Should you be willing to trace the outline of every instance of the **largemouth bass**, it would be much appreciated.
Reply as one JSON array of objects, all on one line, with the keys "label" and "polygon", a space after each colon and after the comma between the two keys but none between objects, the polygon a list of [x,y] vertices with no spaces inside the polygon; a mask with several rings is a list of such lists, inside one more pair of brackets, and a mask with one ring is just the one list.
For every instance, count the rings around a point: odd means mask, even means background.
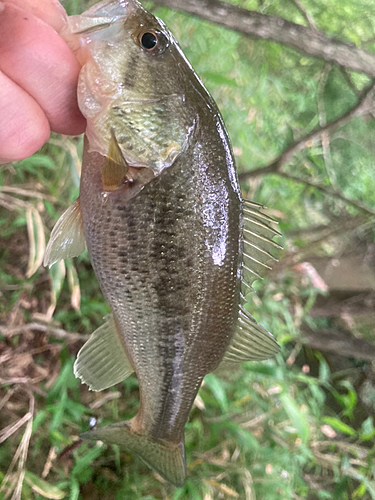
[{"label": "largemouth bass", "polygon": [[78,88],[79,105],[87,120],[79,199],[62,215],[51,234],[45,258],[46,266],[83,252],[86,243],[93,268],[113,313],[81,349],[75,363],[75,374],[93,390],[102,390],[122,381],[134,371],[139,381],[140,407],[135,418],[86,433],[82,437],[120,445],[125,450],[135,453],[167,480],[180,487],[185,479],[184,426],[204,376],[217,368],[220,363],[238,363],[269,358],[279,350],[273,336],[262,328],[243,307],[243,297],[264,268],[272,261],[272,250],[279,246],[272,239],[278,233],[260,205],[242,200],[229,138],[219,111],[164,23],[143,9],[136,0],[103,1],[80,16],[73,16],[64,35],[83,65]]}]

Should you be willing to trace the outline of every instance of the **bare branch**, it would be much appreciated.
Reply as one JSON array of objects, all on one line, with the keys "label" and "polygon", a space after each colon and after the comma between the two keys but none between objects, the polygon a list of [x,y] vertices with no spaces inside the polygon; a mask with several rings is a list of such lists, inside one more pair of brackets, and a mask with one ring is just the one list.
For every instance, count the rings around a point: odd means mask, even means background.
[{"label": "bare branch", "polygon": [[[324,70],[323,68],[322,76],[319,82],[317,92],[317,100],[319,119],[319,123],[321,127],[325,127],[327,122],[326,118],[326,114],[324,100],[324,92],[325,88],[328,78],[330,72],[332,68],[332,64],[326,64]],[[330,180],[331,185],[336,191],[338,187],[336,180],[336,176],[334,171],[333,166],[330,147],[330,136],[326,131],[322,133],[321,139],[323,152],[323,156],[327,174]]]},{"label": "bare branch", "polygon": [[18,195],[27,197],[32,198],[37,198],[43,200],[47,200],[53,202],[57,202],[57,201],[56,197],[48,195],[36,190],[30,190],[18,187],[19,186],[1,186],[0,189],[3,192],[13,193]]},{"label": "bare branch", "polygon": [[309,13],[305,7],[301,4],[299,0],[292,0],[292,1],[297,7],[301,12],[307,21],[311,29],[312,29],[316,32],[318,32],[318,29],[315,23],[313,18]]},{"label": "bare branch", "polygon": [[340,70],[342,75],[352,92],[357,95],[357,98],[360,94],[360,91],[356,86],[353,81],[348,71],[344,68],[340,67]]},{"label": "bare branch", "polygon": [[27,330],[31,330],[36,331],[43,332],[52,337],[60,339],[65,339],[69,341],[84,341],[88,340],[90,336],[85,334],[74,333],[68,332],[62,329],[58,328],[53,328],[48,325],[37,323],[30,323],[20,326],[7,328],[3,328],[3,335],[10,337],[19,334]]},{"label": "bare branch", "polygon": [[105,403],[112,400],[120,398],[122,395],[122,393],[118,391],[114,392],[112,392],[108,393],[104,396],[98,400],[96,400],[92,403],[90,405],[90,409],[94,410],[99,408]]},{"label": "bare branch", "polygon": [[164,5],[176,10],[186,12],[244,34],[254,37],[272,40],[287,45],[298,51],[313,57],[321,58],[328,62],[365,74],[371,77],[375,77],[375,54],[369,52],[327,36],[310,28],[291,22],[279,17],[267,15],[252,11],[218,0],[154,0],[155,5]]},{"label": "bare branch", "polygon": [[324,91],[328,78],[330,72],[332,68],[332,65],[326,64],[322,72],[322,74],[318,84],[317,95],[317,101],[319,117],[319,123],[321,127],[326,127],[326,115],[324,101]]},{"label": "bare branch", "polygon": [[[10,500],[20,500],[21,496],[22,486],[25,475],[25,463],[27,458],[32,430],[33,419],[35,403],[33,392],[29,391],[29,412],[21,419],[23,423],[27,422],[26,428],[20,443],[14,455],[7,472],[0,487],[0,491],[3,491],[8,485],[8,490],[5,494],[5,498],[7,498],[13,489],[13,494]],[[12,475],[12,472],[18,460],[18,472]],[[9,426],[7,429],[9,437]]]},{"label": "bare branch", "polygon": [[314,331],[305,327],[302,333],[304,341],[312,348],[325,352],[330,352],[338,354],[341,356],[352,357],[356,359],[372,361],[374,360],[375,352],[375,347],[362,339],[356,338],[342,331],[322,329]]},{"label": "bare branch", "polygon": [[356,207],[356,208],[369,214],[375,216],[375,210],[368,206],[356,200],[349,199],[341,192],[315,182],[310,179],[302,177],[298,177],[285,172],[278,170],[280,171],[274,172],[278,175],[291,180],[295,182],[304,184],[315,188],[327,195],[338,198]]},{"label": "bare branch", "polygon": [[311,147],[315,141],[320,140],[321,136],[324,132],[331,135],[335,130],[344,125],[354,118],[367,113],[373,110],[375,105],[373,99],[375,83],[373,83],[362,92],[356,105],[341,116],[323,126],[317,126],[310,132],[289,146],[269,165],[250,171],[241,173],[239,176],[240,183],[258,175],[263,175],[271,173],[276,173],[281,167],[289,162],[297,152],[301,151],[307,147]]},{"label": "bare branch", "polygon": [[321,139],[323,135],[328,142],[329,135],[338,128],[346,124],[353,118],[367,113],[374,110],[375,105],[373,100],[374,96],[375,82],[362,92],[356,105],[342,116],[322,126],[320,125],[316,127],[310,132],[297,141],[293,143],[283,151],[283,153],[270,164],[248,172],[243,172],[238,176],[241,183],[253,177],[273,173],[297,182],[311,186],[326,194],[340,199],[371,215],[375,215],[375,210],[368,206],[358,201],[347,198],[344,194],[339,191],[315,182],[311,179],[292,175],[281,170],[283,166],[289,162],[296,153],[308,147],[311,147],[316,140]]},{"label": "bare branch", "polygon": [[22,426],[26,422],[31,418],[32,418],[32,414],[31,413],[27,413],[20,419],[16,422],[11,424],[4,428],[0,431],[0,443],[2,443],[7,439]]}]

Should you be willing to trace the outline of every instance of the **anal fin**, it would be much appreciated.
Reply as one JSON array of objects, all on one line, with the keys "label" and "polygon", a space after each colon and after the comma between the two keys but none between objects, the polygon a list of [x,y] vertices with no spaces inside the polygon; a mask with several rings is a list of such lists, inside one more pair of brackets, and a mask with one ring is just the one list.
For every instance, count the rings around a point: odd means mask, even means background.
[{"label": "anal fin", "polygon": [[89,386],[91,390],[100,391],[112,386],[124,380],[133,373],[133,369],[118,335],[112,315],[110,315],[106,322],[95,331],[79,352],[74,365],[74,373],[76,377]]},{"label": "anal fin", "polygon": [[50,238],[45,253],[43,262],[45,266],[51,267],[55,263],[63,259],[75,257],[82,253],[85,249],[85,241],[84,237],[81,210],[78,197],[73,203],[61,216],[55,225],[51,233]]}]

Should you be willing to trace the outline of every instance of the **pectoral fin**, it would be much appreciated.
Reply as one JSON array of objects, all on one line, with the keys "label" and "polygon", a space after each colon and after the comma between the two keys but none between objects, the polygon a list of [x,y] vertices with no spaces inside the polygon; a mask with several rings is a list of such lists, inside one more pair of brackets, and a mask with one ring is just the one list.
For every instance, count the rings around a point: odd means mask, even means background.
[{"label": "pectoral fin", "polygon": [[223,358],[222,363],[241,363],[247,361],[263,360],[275,356],[279,351],[279,346],[273,336],[261,326],[257,323],[250,313],[240,306],[238,321],[234,336]]},{"label": "pectoral fin", "polygon": [[102,170],[102,179],[103,189],[106,191],[113,191],[117,189],[127,181],[126,175],[128,174],[129,167],[121,151],[114,133],[114,129],[111,129],[111,137],[108,154]]},{"label": "pectoral fin", "polygon": [[83,233],[83,228],[81,210],[78,197],[73,203],[61,216],[52,230],[49,242],[46,249],[43,262],[45,266],[51,267],[55,263],[63,259],[75,257],[82,253],[85,249],[85,241]]},{"label": "pectoral fin", "polygon": [[112,386],[126,379],[134,371],[129,360],[119,337],[113,317],[110,315],[106,322],[94,332],[90,338],[79,352],[74,365],[74,373],[76,377],[89,386],[91,390],[100,391]]}]

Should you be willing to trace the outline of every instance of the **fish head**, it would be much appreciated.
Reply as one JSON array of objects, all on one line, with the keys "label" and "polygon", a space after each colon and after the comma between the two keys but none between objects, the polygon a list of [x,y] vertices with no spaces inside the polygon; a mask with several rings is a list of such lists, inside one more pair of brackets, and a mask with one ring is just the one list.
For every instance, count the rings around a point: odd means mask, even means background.
[{"label": "fish head", "polygon": [[196,76],[173,36],[163,22],[148,12],[135,0],[111,0],[99,3],[80,16],[72,16],[69,20],[67,31],[62,34],[76,53],[82,65],[78,88],[78,99],[81,111],[87,119],[87,135],[91,150],[107,156],[111,139],[114,136],[127,163],[133,167],[150,167],[157,176],[165,168],[171,166],[179,155],[187,149],[194,135],[198,119],[195,105],[187,97],[191,83]]}]

